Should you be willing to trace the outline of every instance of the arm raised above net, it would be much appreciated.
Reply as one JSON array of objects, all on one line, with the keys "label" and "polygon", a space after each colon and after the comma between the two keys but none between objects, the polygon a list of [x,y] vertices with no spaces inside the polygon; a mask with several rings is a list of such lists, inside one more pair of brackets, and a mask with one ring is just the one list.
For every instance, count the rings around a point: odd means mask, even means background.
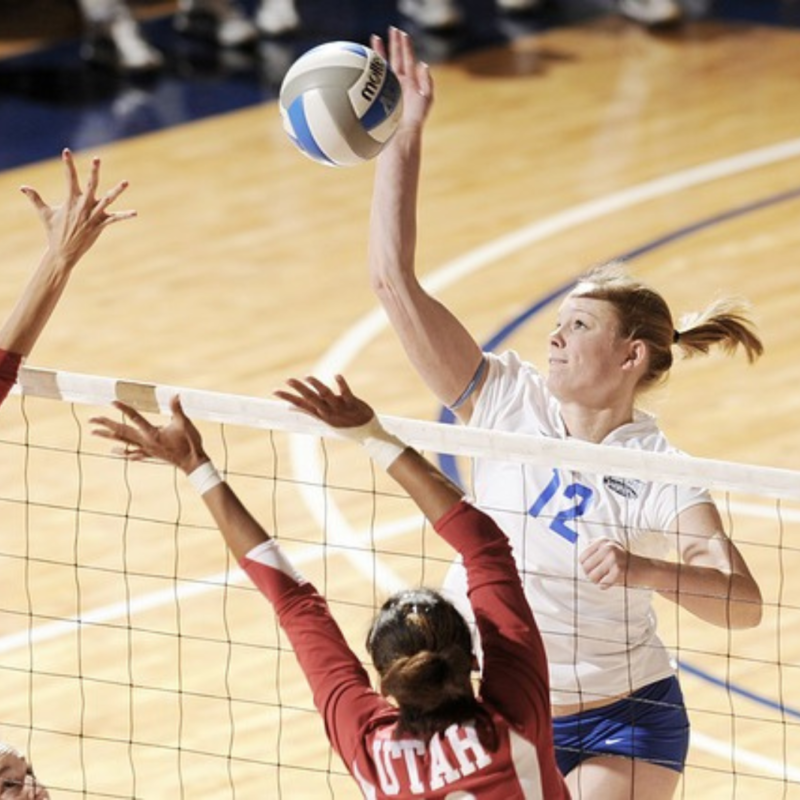
[{"label": "arm raised above net", "polygon": [[[369,263],[371,286],[381,303],[412,364],[429,387],[445,405],[453,405],[473,379],[481,362],[481,349],[471,334],[452,312],[423,288],[415,272],[417,229],[417,212],[423,128],[433,101],[433,83],[427,64],[417,61],[410,36],[392,27],[389,33],[388,57],[403,89],[403,116],[395,135],[377,159],[370,220]],[[476,391],[456,411],[462,420],[469,419]],[[386,49],[379,37],[373,37],[372,46],[386,56]]]}]

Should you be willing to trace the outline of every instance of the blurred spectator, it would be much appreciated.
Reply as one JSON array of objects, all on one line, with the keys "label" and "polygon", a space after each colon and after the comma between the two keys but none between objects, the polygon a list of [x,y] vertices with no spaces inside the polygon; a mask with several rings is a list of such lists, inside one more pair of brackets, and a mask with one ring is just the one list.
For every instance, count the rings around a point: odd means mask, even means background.
[{"label": "blurred spectator", "polygon": [[[422,29],[434,30],[452,28],[460,25],[463,20],[463,10],[458,0],[399,0],[398,7],[400,13],[412,20]],[[655,27],[676,23],[682,18],[682,10],[677,0],[615,0],[617,10],[623,16],[648,27]],[[544,5],[545,0],[495,0],[498,10],[505,13],[517,14],[533,12]]]},{"label": "blurred spectator", "polygon": [[[255,42],[261,34],[268,36],[280,36],[296,31],[300,24],[294,0],[261,0],[252,20],[235,0],[178,0],[174,23],[176,30],[185,35],[204,39],[224,48],[242,47]],[[84,24],[84,40],[82,55],[88,62],[125,71],[151,71],[160,68],[165,60],[163,54],[148,41],[125,0],[77,0]]]}]

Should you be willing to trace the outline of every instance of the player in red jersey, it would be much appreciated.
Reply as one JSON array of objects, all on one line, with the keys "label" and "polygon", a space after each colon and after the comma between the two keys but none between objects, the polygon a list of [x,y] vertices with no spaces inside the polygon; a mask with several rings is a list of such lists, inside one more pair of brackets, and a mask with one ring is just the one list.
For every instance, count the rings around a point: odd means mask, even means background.
[{"label": "player in red jersey", "polygon": [[172,419],[166,426],[154,426],[127,404],[115,403],[131,424],[95,417],[95,434],[125,444],[118,451],[130,459],[159,458],[184,471],[202,496],[230,550],[262,593],[271,601],[309,683],[329,739],[367,798],[483,798],[487,800],[560,800],[570,797],[554,757],[546,657],[536,623],[525,597],[506,536],[489,517],[465,501],[462,492],[426,459],[384,430],[370,406],[354,395],[340,376],[336,392],[314,378],[288,381],[291,390],[275,394],[364,446],[372,459],[406,490],[441,535],[462,556],[469,580],[469,598],[483,643],[483,662],[477,695],[470,678],[474,660],[469,626],[453,605],[436,592],[423,588],[404,590],[389,598],[376,616],[366,643],[380,678],[380,691],[374,691],[362,664],[346,642],[322,595],[291,567],[291,563],[218,474],[203,447],[199,431],[185,415],[177,397],[172,400]]},{"label": "player in red jersey", "polygon": [[109,212],[108,208],[127,188],[127,181],[122,181],[98,199],[96,195],[99,182],[100,159],[94,158],[86,188],[81,189],[73,156],[67,148],[61,155],[66,170],[67,196],[63,203],[56,206],[46,205],[37,191],[26,185],[20,189],[28,197],[43,223],[47,239],[46,249],[37,268],[0,331],[0,404],[5,399],[15,382],[22,359],[28,356],[61,297],[74,267],[95,242],[105,227],[116,222],[136,216],[134,211]]}]

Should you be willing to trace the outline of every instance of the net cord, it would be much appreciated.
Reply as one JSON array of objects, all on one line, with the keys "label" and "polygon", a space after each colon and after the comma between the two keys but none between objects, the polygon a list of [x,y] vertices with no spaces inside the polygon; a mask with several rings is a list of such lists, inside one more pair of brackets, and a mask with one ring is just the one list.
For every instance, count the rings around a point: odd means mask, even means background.
[{"label": "net cord", "polygon": [[[565,440],[424,421],[388,415],[378,415],[384,427],[410,445],[425,452],[501,460],[548,467],[557,464],[563,469],[635,479],[646,474],[648,481],[690,486],[800,501],[800,471],[689,456],[609,446],[574,440]],[[199,420],[324,437],[343,438],[322,423],[279,401],[218,392],[32,367],[22,367],[13,392],[22,395],[95,406],[109,405],[116,400],[122,401],[142,412],[169,415],[169,402],[178,393],[188,417]]]}]

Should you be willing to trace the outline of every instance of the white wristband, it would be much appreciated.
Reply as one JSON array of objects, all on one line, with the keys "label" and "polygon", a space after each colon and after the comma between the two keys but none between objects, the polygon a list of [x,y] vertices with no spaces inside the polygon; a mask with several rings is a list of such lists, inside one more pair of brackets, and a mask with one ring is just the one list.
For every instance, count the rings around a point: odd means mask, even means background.
[{"label": "white wristband", "polygon": [[367,438],[362,443],[366,451],[373,461],[384,470],[387,470],[404,451],[407,447],[402,441],[385,431],[384,432],[385,438]]},{"label": "white wristband", "polygon": [[201,496],[224,481],[211,461],[206,461],[189,474],[188,478],[194,488]]},{"label": "white wristband", "polygon": [[385,470],[405,451],[407,445],[398,438],[384,429],[377,416],[373,416],[368,423],[356,427],[336,429],[340,434],[361,444],[376,464]]}]

